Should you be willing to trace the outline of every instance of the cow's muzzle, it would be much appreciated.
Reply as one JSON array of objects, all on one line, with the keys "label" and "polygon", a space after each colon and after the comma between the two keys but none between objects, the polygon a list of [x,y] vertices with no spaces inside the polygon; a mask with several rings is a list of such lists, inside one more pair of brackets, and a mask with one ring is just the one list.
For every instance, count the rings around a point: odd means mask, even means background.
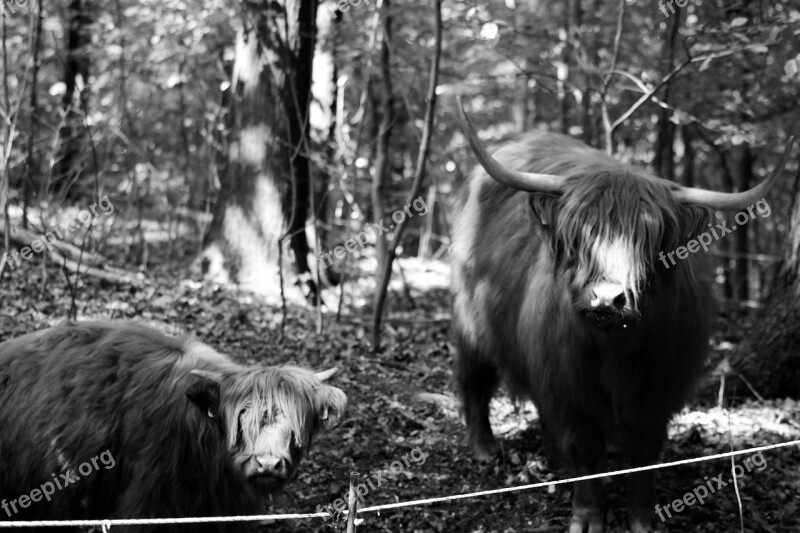
[{"label": "cow's muzzle", "polygon": [[581,294],[577,303],[579,312],[583,318],[598,328],[606,330],[626,327],[634,321],[635,315],[632,310],[630,300],[623,285],[610,282],[598,282],[587,287]]},{"label": "cow's muzzle", "polygon": [[288,459],[266,456],[257,456],[253,455],[244,463],[244,474],[251,483],[263,492],[273,492],[279,489],[292,479],[296,471]]},{"label": "cow's muzzle", "polygon": [[266,456],[252,456],[248,464],[249,475],[254,476],[270,476],[279,478],[283,478],[287,477],[289,470],[289,461],[285,458]]}]

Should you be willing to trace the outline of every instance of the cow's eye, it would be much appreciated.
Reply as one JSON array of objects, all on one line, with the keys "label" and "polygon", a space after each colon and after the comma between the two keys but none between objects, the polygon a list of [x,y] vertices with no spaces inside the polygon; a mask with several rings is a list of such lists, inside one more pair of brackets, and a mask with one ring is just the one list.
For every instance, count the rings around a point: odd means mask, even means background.
[{"label": "cow's eye", "polygon": [[262,417],[262,426],[268,425],[274,422],[278,417],[280,413],[276,407],[274,407],[270,410],[264,410]]}]

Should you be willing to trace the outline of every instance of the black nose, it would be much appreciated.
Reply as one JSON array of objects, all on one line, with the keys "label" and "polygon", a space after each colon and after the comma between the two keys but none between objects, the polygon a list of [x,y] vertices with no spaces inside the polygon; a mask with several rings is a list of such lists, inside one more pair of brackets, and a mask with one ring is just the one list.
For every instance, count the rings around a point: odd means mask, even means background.
[{"label": "black nose", "polygon": [[289,468],[289,462],[285,459],[279,459],[271,458],[267,459],[261,458],[255,458],[258,465],[257,470],[259,474],[265,474],[280,477],[284,477],[288,474]]},{"label": "black nose", "polygon": [[602,312],[617,313],[623,309],[627,303],[627,299],[624,288],[619,285],[611,283],[598,283],[592,290],[592,295],[590,301],[590,305],[592,309]]},{"label": "black nose", "polygon": [[582,312],[583,316],[599,327],[610,328],[618,326],[624,322],[625,316],[623,312],[627,303],[627,297],[624,288],[620,285],[612,283],[602,282],[597,284],[590,289],[590,295],[588,305]]}]

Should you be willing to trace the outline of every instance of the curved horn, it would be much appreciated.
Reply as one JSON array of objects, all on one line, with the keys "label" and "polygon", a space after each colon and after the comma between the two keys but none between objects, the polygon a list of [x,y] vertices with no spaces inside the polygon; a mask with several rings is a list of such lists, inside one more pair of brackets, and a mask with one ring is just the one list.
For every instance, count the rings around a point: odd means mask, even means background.
[{"label": "curved horn", "polygon": [[485,150],[464,108],[461,96],[458,94],[457,98],[459,114],[463,130],[476,157],[481,165],[492,178],[501,183],[510,187],[531,192],[537,192],[560,193],[563,177],[545,174],[529,173],[505,168]]},{"label": "curved horn", "polygon": [[209,371],[198,369],[194,369],[190,371],[190,374],[201,378],[209,382],[219,385],[222,381],[223,377],[222,373],[218,372]]},{"label": "curved horn", "polygon": [[764,198],[780,177],[791,152],[795,139],[792,135],[787,142],[787,146],[778,165],[766,179],[756,186],[746,191],[731,193],[718,192],[679,186],[673,191],[673,195],[677,201],[687,204],[702,205],[721,210],[738,210],[743,209]]},{"label": "curved horn", "polygon": [[320,381],[324,382],[334,375],[334,374],[338,372],[338,368],[334,367],[325,371],[317,372],[315,373],[315,377]]}]

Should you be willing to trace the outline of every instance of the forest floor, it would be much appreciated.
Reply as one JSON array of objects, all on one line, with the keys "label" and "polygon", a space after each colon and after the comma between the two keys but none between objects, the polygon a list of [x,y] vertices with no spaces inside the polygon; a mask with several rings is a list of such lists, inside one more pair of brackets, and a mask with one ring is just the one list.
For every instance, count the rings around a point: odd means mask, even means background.
[{"label": "forest floor", "polygon": [[[152,270],[143,289],[116,287],[85,277],[77,288],[78,318],[130,319],[156,324],[172,333],[191,332],[204,342],[244,363],[292,363],[321,370],[334,366],[341,370],[331,381],[349,395],[348,412],[339,427],[319,437],[295,481],[271,501],[269,513],[310,513],[333,502],[347,491],[350,472],[371,476],[372,484],[364,505],[377,505],[562,479],[566,474],[553,469],[543,452],[535,409],[529,404],[514,406],[502,395],[492,402],[492,426],[502,448],[502,461],[485,466],[472,459],[463,443],[464,429],[450,379],[453,351],[450,344],[446,264],[401,260],[414,304],[400,292],[391,294],[393,303],[381,354],[372,354],[369,339],[370,310],[361,303],[368,300],[369,287],[346,284],[351,297],[337,323],[335,312],[325,312],[322,333],[317,335],[314,311],[290,305],[284,321],[280,308],[239,290],[181,279],[180,271]],[[666,520],[662,530],[677,532],[800,532],[800,448],[793,446],[763,452],[763,462],[732,484]],[[564,531],[570,510],[571,487],[560,486],[415,506],[363,515],[357,532],[504,532]],[[800,403],[790,401],[745,401],[726,408],[715,407],[713,399],[692,403],[672,422],[662,461],[675,461],[751,447],[800,439]],[[59,322],[68,315],[70,294],[59,271],[28,263],[0,282],[0,341]],[[721,473],[730,478],[731,460],[718,459],[658,471],[658,502],[665,505]],[[314,519],[272,522],[266,529],[275,533],[343,531],[341,520]],[[624,478],[607,479],[610,532],[625,532]],[[716,352],[732,349],[742,326],[721,320],[714,342]],[[394,461],[401,461],[403,471],[390,476]],[[327,292],[324,299],[335,309],[336,294]],[[747,455],[735,458],[739,465]]]}]

